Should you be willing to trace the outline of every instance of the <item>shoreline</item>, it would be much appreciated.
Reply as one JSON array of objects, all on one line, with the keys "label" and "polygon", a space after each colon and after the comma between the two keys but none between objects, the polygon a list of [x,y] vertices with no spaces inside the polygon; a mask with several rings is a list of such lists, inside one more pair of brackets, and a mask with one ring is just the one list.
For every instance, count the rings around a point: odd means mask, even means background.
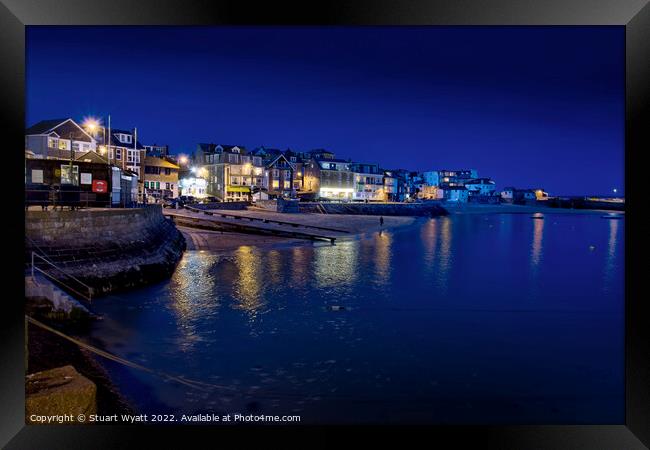
[{"label": "shoreline", "polygon": [[567,214],[590,215],[606,215],[613,214],[625,216],[625,211],[620,211],[597,209],[581,209],[559,208],[545,206],[531,205],[497,204],[498,205],[480,204],[469,204],[465,203],[460,205],[445,204],[444,206],[451,215],[474,214],[532,214],[536,213],[549,214]]},{"label": "shoreline", "polygon": [[[261,213],[272,219],[280,219],[310,225],[335,227],[347,230],[349,234],[341,235],[336,239],[341,241],[358,238],[368,233],[397,230],[411,225],[421,218],[413,216],[384,216],[384,226],[379,225],[379,216],[361,215],[328,215],[305,213]],[[176,225],[187,241],[187,250],[210,251],[220,253],[227,253],[235,250],[243,246],[252,246],[262,248],[272,248],[299,245],[314,245],[314,241],[303,239],[276,236],[272,236],[201,229]]]}]

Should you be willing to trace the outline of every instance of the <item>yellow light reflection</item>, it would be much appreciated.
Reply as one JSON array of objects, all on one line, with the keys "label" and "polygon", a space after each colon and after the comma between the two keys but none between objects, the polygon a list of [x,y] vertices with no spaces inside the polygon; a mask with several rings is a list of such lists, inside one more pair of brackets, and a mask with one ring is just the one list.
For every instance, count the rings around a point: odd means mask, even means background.
[{"label": "yellow light reflection", "polygon": [[291,272],[292,288],[299,289],[305,286],[308,275],[307,271],[309,262],[308,248],[303,246],[297,246],[292,249],[291,267],[290,274]]},{"label": "yellow light reflection", "polygon": [[196,322],[203,319],[208,315],[215,313],[219,305],[219,299],[215,297],[215,279],[211,271],[217,257],[206,252],[186,252],[174,273],[171,279],[170,287],[171,307],[174,311],[180,333],[179,346],[183,351],[188,351],[201,339],[196,330]]},{"label": "yellow light reflection", "polygon": [[534,222],[533,239],[531,251],[531,265],[534,270],[539,264],[541,260],[542,255],[543,233],[545,219],[534,219],[533,222]]},{"label": "yellow light reflection", "polygon": [[391,259],[392,255],[391,250],[392,238],[389,233],[381,233],[376,236],[375,243],[375,257],[374,257],[376,272],[376,277],[378,284],[386,285],[390,277],[391,265]]},{"label": "yellow light reflection", "polygon": [[322,247],[315,249],[315,275],[317,284],[322,288],[345,286],[355,282],[357,277],[358,263],[359,241],[353,241],[342,241],[333,246]]},{"label": "yellow light reflection", "polygon": [[254,317],[262,305],[261,298],[261,289],[260,278],[262,275],[262,270],[261,255],[251,247],[247,246],[241,246],[235,252],[235,262],[238,269],[238,278],[235,287],[235,298],[239,303],[238,307],[248,312]]},{"label": "yellow light reflection", "polygon": [[424,271],[428,276],[432,273],[435,263],[435,259],[438,236],[438,223],[437,219],[430,219],[421,229],[421,239],[423,243],[424,253],[423,257],[424,261]]},{"label": "yellow light reflection", "polygon": [[444,217],[439,220],[441,220],[440,241],[441,241],[439,257],[438,280],[440,287],[443,292],[446,292],[449,272],[451,268],[453,259],[451,251],[452,239],[451,226],[452,228],[452,219],[448,217]]}]

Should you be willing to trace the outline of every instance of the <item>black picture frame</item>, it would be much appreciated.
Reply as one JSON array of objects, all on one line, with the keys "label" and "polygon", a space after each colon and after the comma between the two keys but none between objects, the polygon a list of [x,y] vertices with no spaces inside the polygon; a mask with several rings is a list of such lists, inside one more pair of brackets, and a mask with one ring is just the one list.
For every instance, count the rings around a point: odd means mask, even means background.
[{"label": "black picture frame", "polygon": [[[126,448],[133,444],[136,437],[164,441],[166,448],[179,438],[183,443],[187,431],[196,437],[208,434],[222,436],[243,432],[250,437],[250,427],[222,427],[84,426],[25,426],[24,419],[24,316],[22,299],[24,270],[23,263],[11,257],[23,254],[22,243],[15,237],[24,232],[22,192],[24,181],[18,167],[23,165],[21,148],[24,144],[25,90],[25,26],[31,25],[443,25],[604,25],[626,27],[626,125],[625,156],[627,217],[626,224],[626,411],[625,424],[565,426],[490,426],[418,427],[430,441],[453,440],[455,448],[470,443],[481,448],[510,448],[567,449],[571,448],[640,449],[650,445],[650,316],[642,283],[647,227],[642,214],[644,169],[640,158],[650,147],[649,131],[650,63],[650,7],[647,0],[569,0],[411,1],[369,0],[290,4],[279,2],[251,3],[246,1],[98,0],[0,0],[0,53],[3,63],[0,72],[3,123],[7,131],[2,145],[8,166],[3,205],[4,257],[7,261],[4,271],[3,325],[0,329],[2,352],[0,396],[3,411],[0,426],[0,444],[10,449],[35,448]],[[341,442],[337,428],[318,429],[320,439]],[[303,426],[291,429],[296,439],[315,428]],[[374,436],[382,436],[393,428],[372,429]],[[264,427],[268,436],[285,427]]]}]

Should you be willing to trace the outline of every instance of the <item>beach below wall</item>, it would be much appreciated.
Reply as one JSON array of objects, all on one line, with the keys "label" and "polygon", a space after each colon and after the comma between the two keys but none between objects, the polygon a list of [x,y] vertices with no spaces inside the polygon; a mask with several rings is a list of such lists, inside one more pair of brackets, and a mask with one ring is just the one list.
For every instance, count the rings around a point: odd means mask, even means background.
[{"label": "beach below wall", "polygon": [[[383,217],[384,222],[382,226],[379,220],[380,216],[359,215],[294,213],[280,213],[268,211],[250,210],[252,211],[238,211],[242,216],[263,217],[272,220],[280,220],[314,226],[329,227],[345,230],[349,232],[348,236],[337,239],[355,238],[366,233],[391,230],[406,227],[415,223],[418,218],[410,216],[389,216]],[[200,229],[183,226],[176,226],[184,235],[188,250],[203,250],[217,252],[229,252],[243,246],[268,247],[294,245],[312,245],[312,241],[303,239],[217,231]]]}]

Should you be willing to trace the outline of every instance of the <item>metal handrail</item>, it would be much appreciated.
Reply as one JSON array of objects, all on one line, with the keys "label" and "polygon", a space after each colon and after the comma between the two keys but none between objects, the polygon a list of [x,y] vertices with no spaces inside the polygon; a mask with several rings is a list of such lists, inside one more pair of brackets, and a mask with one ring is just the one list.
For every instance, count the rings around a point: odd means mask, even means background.
[{"label": "metal handrail", "polygon": [[[34,272],[35,270],[46,276],[84,298],[90,303],[92,302],[92,298],[93,288],[84,283],[49,260],[33,251],[31,253],[31,277],[35,282]],[[37,257],[61,272],[87,289],[88,293],[87,295],[80,292],[63,282],[59,279],[48,273],[44,270],[35,266],[35,257]]]}]

